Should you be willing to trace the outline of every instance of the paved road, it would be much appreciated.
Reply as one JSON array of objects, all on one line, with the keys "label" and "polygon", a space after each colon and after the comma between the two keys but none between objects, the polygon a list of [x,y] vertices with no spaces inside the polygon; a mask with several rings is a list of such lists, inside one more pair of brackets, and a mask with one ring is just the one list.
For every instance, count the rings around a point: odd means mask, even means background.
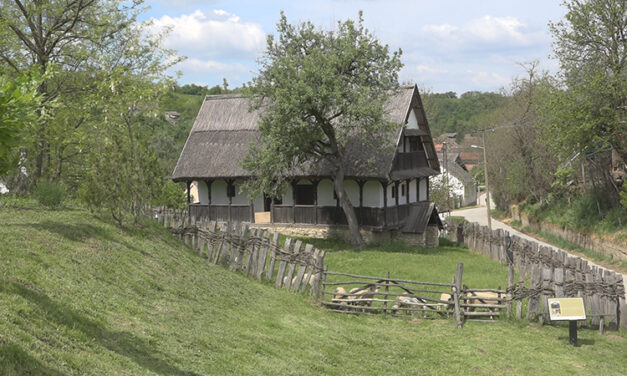
[{"label": "paved road", "polygon": [[[451,212],[451,215],[463,217],[470,222],[476,222],[483,226],[487,226],[487,215],[485,206],[476,207],[477,208],[455,210]],[[519,231],[504,223],[492,218],[491,223],[493,231],[498,228],[508,231],[510,235],[516,235],[522,238],[535,241],[544,246],[551,247],[555,249],[560,249],[560,248],[542,241],[529,236]],[[571,255],[575,257],[580,257],[587,260],[591,265],[595,265],[603,269],[605,268],[584,257],[576,255]],[[627,274],[623,274],[623,284],[627,286]],[[627,290],[626,288],[625,296],[627,301]],[[485,203],[485,199],[479,202]],[[562,250],[566,252],[570,254],[568,250]]]}]

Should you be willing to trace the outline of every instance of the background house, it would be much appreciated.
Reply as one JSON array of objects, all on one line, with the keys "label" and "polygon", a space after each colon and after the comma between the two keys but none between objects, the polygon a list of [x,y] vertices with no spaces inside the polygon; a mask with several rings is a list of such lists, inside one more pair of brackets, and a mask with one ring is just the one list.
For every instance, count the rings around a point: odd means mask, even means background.
[{"label": "background house", "polygon": [[[270,222],[275,224],[340,225],[347,223],[334,192],[331,169],[325,162],[301,167],[294,175],[291,184],[281,197],[272,199],[264,195],[251,198],[241,187],[244,181],[255,177],[241,167],[240,162],[246,154],[249,144],[258,140],[259,111],[249,111],[249,99],[239,95],[218,95],[205,98],[173,173],[173,180],[186,182],[190,190],[194,187],[194,201],[189,203],[190,214],[196,217],[222,221]],[[429,178],[440,173],[440,167],[418,90],[414,85],[403,87],[386,102],[386,110],[389,120],[399,124],[398,129],[387,138],[382,149],[372,150],[364,146],[358,138],[348,143],[344,161],[346,191],[355,210],[361,227],[376,231],[395,231],[412,234],[425,234],[429,225],[436,230],[441,224],[434,205],[429,199]]]}]

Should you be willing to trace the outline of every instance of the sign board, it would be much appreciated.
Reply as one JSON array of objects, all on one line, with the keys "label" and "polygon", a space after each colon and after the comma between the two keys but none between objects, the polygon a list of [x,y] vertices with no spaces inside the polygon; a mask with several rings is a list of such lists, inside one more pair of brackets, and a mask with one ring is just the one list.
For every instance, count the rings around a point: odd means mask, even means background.
[{"label": "sign board", "polygon": [[556,321],[563,320],[585,320],[586,316],[584,307],[583,298],[549,298],[548,300],[550,320]]}]

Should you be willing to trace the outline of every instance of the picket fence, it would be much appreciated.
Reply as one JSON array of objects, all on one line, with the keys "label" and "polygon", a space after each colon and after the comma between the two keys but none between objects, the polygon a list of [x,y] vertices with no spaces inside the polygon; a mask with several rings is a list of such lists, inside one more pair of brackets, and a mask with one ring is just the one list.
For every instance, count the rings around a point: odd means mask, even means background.
[{"label": "picket fence", "polygon": [[[548,322],[548,306],[547,299],[553,297],[579,297],[583,298],[588,319],[586,325],[599,326],[601,332],[606,327],[615,331],[620,327],[627,329],[627,315],[625,303],[625,289],[622,274],[589,264],[587,260],[570,255],[564,251],[541,245],[537,242],[528,240],[499,229],[490,232],[488,228],[477,223],[462,222],[446,219],[446,237],[459,244],[464,243],[471,249],[509,266],[507,286],[507,293],[512,298],[507,304],[507,312],[518,318],[536,319],[542,322]],[[515,282],[515,273],[518,277]]]},{"label": "picket fence", "polygon": [[281,248],[279,244],[279,234],[259,229],[252,229],[245,223],[218,223],[214,221],[197,221],[185,211],[163,209],[155,212],[155,219],[196,251],[198,255],[213,263],[262,281],[273,281],[276,288],[283,288],[295,292],[308,292],[315,297],[319,295],[324,267],[325,251],[317,249],[312,244],[305,244],[301,241],[287,238]]}]

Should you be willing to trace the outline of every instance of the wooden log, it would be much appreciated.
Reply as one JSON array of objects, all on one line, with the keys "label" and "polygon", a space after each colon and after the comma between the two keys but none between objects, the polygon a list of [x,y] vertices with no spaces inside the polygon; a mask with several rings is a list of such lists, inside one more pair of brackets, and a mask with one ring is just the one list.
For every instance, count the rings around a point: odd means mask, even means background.
[{"label": "wooden log", "polygon": [[[530,289],[537,291],[541,289],[542,285],[542,271],[538,265],[534,264],[531,271],[531,276]],[[540,294],[535,294],[529,298],[527,310],[527,318],[531,320],[535,319],[537,315],[540,299]]]},{"label": "wooden log", "polygon": [[[388,300],[389,287],[390,281],[389,283],[390,277],[390,272],[388,271],[387,270],[386,275],[385,288],[385,292],[384,299]],[[387,302],[385,302],[383,306],[387,308]],[[384,313],[387,313],[387,310],[384,310]]]},{"label": "wooden log", "polygon": [[291,289],[291,285],[296,265],[295,259],[299,254],[301,252],[302,242],[301,240],[297,240],[294,245],[289,261],[286,275],[284,279],[284,287],[289,290]]},{"label": "wooden log", "polygon": [[254,277],[260,281],[263,279],[264,270],[266,266],[267,260],[267,256],[270,246],[271,241],[270,237],[270,233],[267,231],[263,231],[261,235],[261,244],[260,249],[259,256],[257,260],[257,265],[255,269],[256,272]]},{"label": "wooden log", "polygon": [[384,281],[388,280],[392,282],[396,282],[413,284],[426,285],[436,286],[451,287],[455,285],[448,283],[423,282],[418,281],[398,279],[388,279],[381,277],[376,277],[359,275],[346,273],[334,272],[330,271],[326,273],[329,275],[344,276],[348,277],[365,279],[372,280],[377,280]]},{"label": "wooden log", "polygon": [[617,273],[615,277],[617,289],[617,309],[616,313],[617,319],[617,326],[623,330],[627,330],[627,308],[625,298],[625,282],[622,275]]},{"label": "wooden log", "polygon": [[307,268],[302,281],[299,291],[304,292],[307,288],[307,286],[311,285],[313,289],[314,284],[318,282],[316,280],[317,276],[318,264],[318,260],[319,256],[322,251],[316,248],[312,252],[308,262]]},{"label": "wooden log", "polygon": [[[283,281],[287,264],[287,258],[282,256],[280,258],[275,285],[276,288],[281,288],[283,285]],[[291,238],[287,238],[284,244],[284,249],[287,254],[291,253],[292,240]]]},{"label": "wooden log", "polygon": [[266,279],[271,281],[274,273],[275,265],[277,258],[277,252],[279,248],[279,234],[275,232],[272,235],[272,240],[270,244],[270,261],[267,269],[266,270]]},{"label": "wooden log", "polygon": [[469,312],[465,311],[464,310],[463,315],[467,317],[486,316],[491,316],[489,317],[496,316],[500,316],[500,312],[490,312],[488,311],[484,312],[478,311],[480,312]]},{"label": "wooden log", "polygon": [[[324,298],[324,294],[320,293],[323,289],[322,287],[326,280],[326,278],[328,270],[328,265],[325,265],[322,263],[319,264],[323,267],[322,268],[319,275],[318,281],[315,285],[314,283],[314,287],[312,290],[312,295],[318,299]],[[321,258],[323,261],[324,257],[324,250],[320,253],[322,254]]]},{"label": "wooden log", "polygon": [[554,288],[555,296],[556,298],[560,298],[564,297],[564,269],[562,268],[555,268],[554,271],[553,279],[554,283]]},{"label": "wooden log", "polygon": [[618,301],[617,297],[618,295],[616,285],[616,273],[607,269],[604,273],[604,281],[606,285],[610,287],[611,293],[606,298],[606,303],[605,310],[607,317],[609,321],[608,326],[609,330],[618,330],[618,324],[617,305]]},{"label": "wooden log", "polygon": [[542,307],[541,324],[549,323],[549,311],[548,298],[553,297],[555,293],[551,293],[552,287],[553,271],[552,267],[548,266],[547,268],[546,266],[542,268]]},{"label": "wooden log", "polygon": [[491,292],[496,294],[501,293],[506,293],[507,291],[500,289],[475,289],[465,288],[464,287],[463,292],[469,292],[473,293],[480,292]]},{"label": "wooden log", "polygon": [[220,257],[220,261],[219,259],[220,264],[226,267],[229,263],[229,259],[231,243],[230,237],[233,235],[232,232],[231,222],[227,222],[226,229],[221,244]]},{"label": "wooden log", "polygon": [[231,269],[235,269],[237,264],[241,265],[242,260],[237,260],[239,253],[240,246],[239,245],[239,241],[242,236],[242,224],[237,222],[234,228],[231,239],[230,237],[231,243],[229,259],[229,264]]},{"label": "wooden log", "polygon": [[[602,284],[602,272],[595,266],[592,273],[593,283],[594,283],[591,302],[592,312],[594,314],[604,315],[603,307],[601,304],[600,287]],[[593,327],[599,325],[600,316],[593,316],[591,322]]]},{"label": "wooden log", "polygon": [[455,285],[453,291],[452,290],[454,301],[454,307],[457,325],[457,328],[460,329],[463,327],[462,317],[460,309],[460,296],[462,284],[463,268],[463,263],[458,263],[455,278]]},{"label": "wooden log", "polygon": [[210,221],[208,226],[206,230],[207,230],[207,261],[211,261],[214,250],[215,244],[215,240],[217,235],[216,228],[217,223],[214,221]]},{"label": "wooden log", "polygon": [[[303,279],[308,265],[307,263],[303,264],[301,262],[296,273],[295,279],[290,287],[291,290],[296,292],[300,291]],[[302,255],[305,260],[309,260],[313,252],[314,246],[310,244],[306,244]]]}]

